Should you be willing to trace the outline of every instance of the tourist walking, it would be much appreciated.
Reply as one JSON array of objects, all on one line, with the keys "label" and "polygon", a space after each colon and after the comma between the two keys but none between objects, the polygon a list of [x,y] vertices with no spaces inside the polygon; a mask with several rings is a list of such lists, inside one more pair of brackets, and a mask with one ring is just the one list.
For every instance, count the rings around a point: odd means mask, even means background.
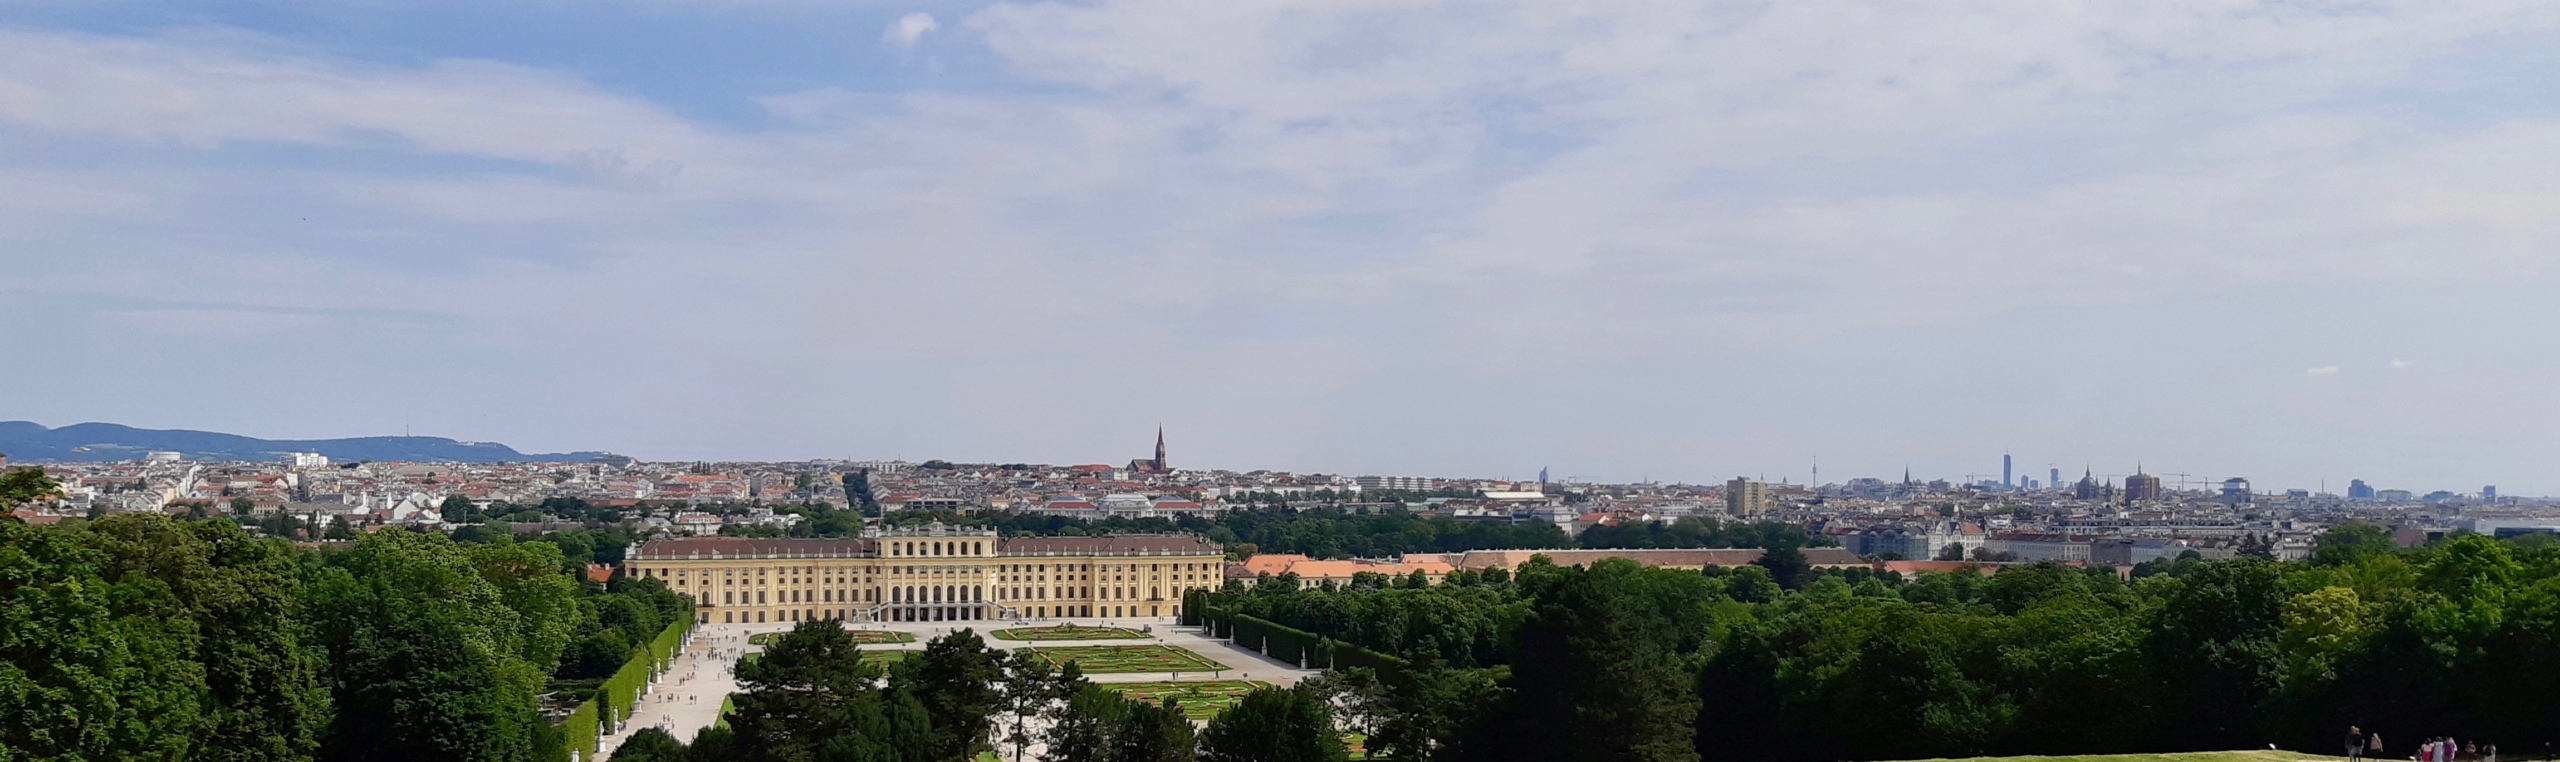
[{"label": "tourist walking", "polygon": [[2358,727],[2351,725],[2345,739],[2346,757],[2352,761],[2360,760],[2366,743],[2366,739]]},{"label": "tourist walking", "polygon": [[2381,759],[2386,750],[2378,732],[2367,735],[2367,756],[2374,759]]}]

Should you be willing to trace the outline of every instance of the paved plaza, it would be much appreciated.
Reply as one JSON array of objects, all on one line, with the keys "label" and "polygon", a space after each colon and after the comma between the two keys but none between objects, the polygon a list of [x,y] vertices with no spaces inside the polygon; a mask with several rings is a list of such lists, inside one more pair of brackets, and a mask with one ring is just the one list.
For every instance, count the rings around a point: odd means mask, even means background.
[{"label": "paved plaza", "polygon": [[[746,642],[751,634],[789,631],[793,623],[699,625],[672,668],[643,697],[623,730],[600,740],[598,759],[605,759],[634,731],[657,726],[686,742],[715,721],[723,698],[738,690],[732,669],[743,654],[761,652],[764,647]],[[1171,673],[1124,673],[1087,676],[1095,683],[1125,683],[1208,680],[1253,680],[1286,687],[1321,672],[1286,664],[1200,633],[1198,628],[1176,627],[1174,618],[1084,618],[1031,620],[1030,626],[1062,624],[1152,629],[1153,640],[1114,639],[1047,641],[1013,641],[983,638],[990,647],[1008,651],[1025,647],[1123,646],[1159,643],[1185,648],[1227,668],[1223,671]],[[987,631],[1025,625],[1000,621],[977,622],[904,622],[849,624],[848,629],[894,630],[912,634],[916,642],[862,646],[867,650],[920,650],[932,639],[968,626],[984,636]]]}]

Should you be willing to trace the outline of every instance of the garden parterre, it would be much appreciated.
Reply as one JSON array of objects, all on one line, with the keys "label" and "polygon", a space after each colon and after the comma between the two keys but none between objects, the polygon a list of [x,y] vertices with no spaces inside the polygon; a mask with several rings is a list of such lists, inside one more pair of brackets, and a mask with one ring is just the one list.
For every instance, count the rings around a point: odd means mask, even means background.
[{"label": "garden parterre", "polygon": [[1167,645],[1143,646],[1083,646],[1037,647],[1031,649],[1036,655],[1053,665],[1063,666],[1066,662],[1075,662],[1086,674],[1208,672],[1223,670],[1228,668],[1189,650]]}]

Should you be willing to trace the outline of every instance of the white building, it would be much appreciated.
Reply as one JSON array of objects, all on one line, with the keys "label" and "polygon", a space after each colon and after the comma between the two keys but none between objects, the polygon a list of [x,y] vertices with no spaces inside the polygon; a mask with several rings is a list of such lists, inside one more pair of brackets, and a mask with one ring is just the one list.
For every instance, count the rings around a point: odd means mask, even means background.
[{"label": "white building", "polygon": [[282,464],[291,468],[324,468],[330,464],[330,460],[326,456],[316,453],[287,453],[281,457]]},{"label": "white building", "polygon": [[1377,490],[1428,491],[1436,488],[1436,480],[1426,477],[1370,476],[1359,476],[1354,479],[1354,483],[1362,490]]}]

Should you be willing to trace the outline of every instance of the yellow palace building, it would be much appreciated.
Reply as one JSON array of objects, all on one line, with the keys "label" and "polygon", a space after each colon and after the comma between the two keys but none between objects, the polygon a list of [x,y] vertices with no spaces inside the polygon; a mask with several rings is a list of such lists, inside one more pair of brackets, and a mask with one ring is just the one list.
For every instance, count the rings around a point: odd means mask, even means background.
[{"label": "yellow palace building", "polygon": [[781,538],[695,537],[646,541],[625,556],[625,575],[659,579],[694,602],[701,623],[786,622],[829,618],[852,622],[1001,620],[1070,617],[1153,617],[1178,615],[1184,592],[1221,585],[1224,549],[1200,537],[1185,535],[1134,535],[1000,538],[993,530],[935,525],[871,531],[858,538]]}]

